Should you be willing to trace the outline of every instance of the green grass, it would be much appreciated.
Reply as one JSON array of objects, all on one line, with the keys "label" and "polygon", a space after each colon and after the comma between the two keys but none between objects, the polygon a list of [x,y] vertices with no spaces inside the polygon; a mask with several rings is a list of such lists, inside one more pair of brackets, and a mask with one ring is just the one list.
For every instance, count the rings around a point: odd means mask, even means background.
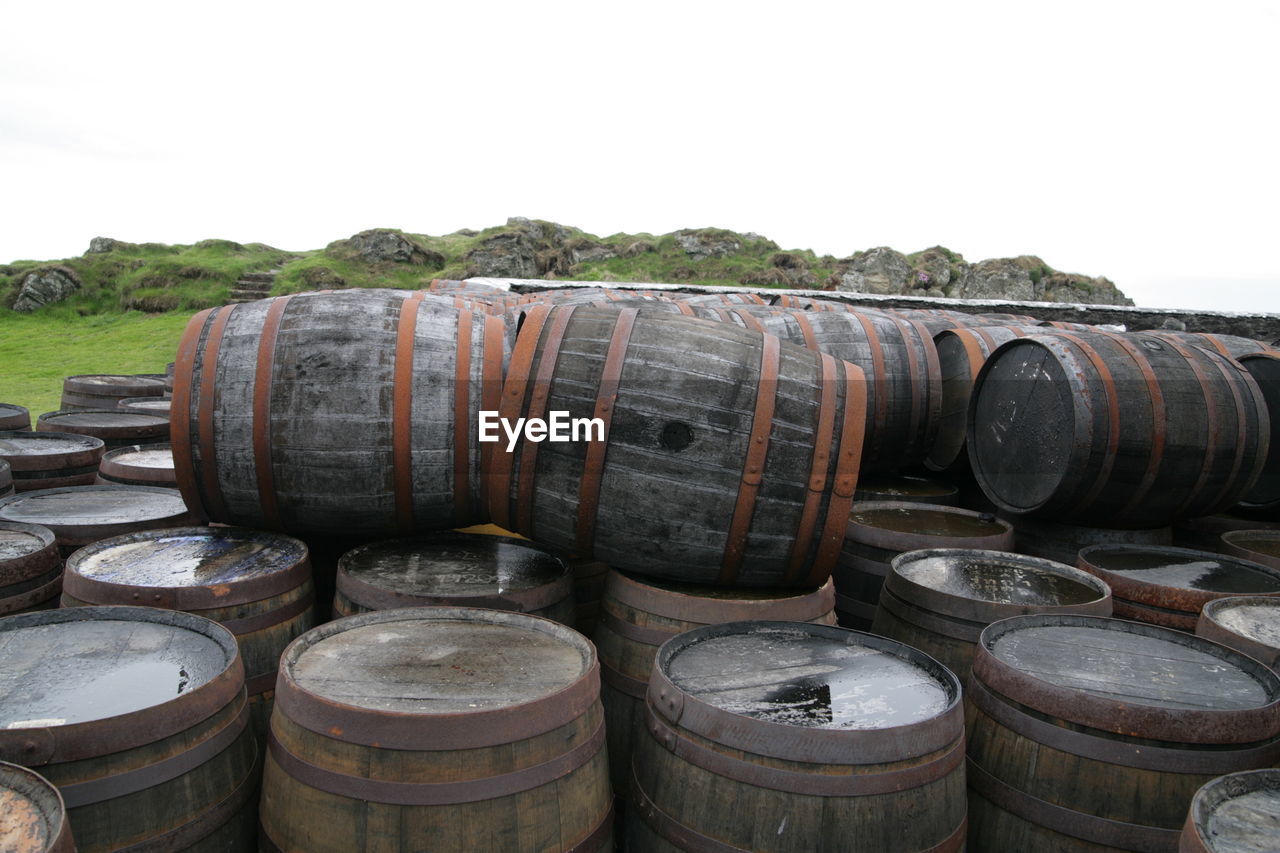
[{"label": "green grass", "polygon": [[59,409],[63,378],[73,375],[96,373],[164,373],[166,365],[174,360],[179,341],[190,315],[185,313],[150,315],[134,312],[82,316],[70,306],[56,306],[31,315],[0,310],[0,401],[25,406],[31,413],[33,425],[39,414]]}]

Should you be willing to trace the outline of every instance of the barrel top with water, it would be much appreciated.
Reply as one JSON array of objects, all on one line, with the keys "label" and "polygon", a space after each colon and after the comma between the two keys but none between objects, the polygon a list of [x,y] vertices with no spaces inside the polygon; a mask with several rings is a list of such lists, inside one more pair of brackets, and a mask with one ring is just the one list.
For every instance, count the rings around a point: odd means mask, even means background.
[{"label": "barrel top with water", "polygon": [[929,543],[942,547],[984,546],[1010,537],[1011,525],[990,515],[962,509],[900,502],[855,502],[849,516],[849,535],[868,544],[891,549],[909,537],[909,544]]},{"label": "barrel top with water", "polygon": [[130,397],[121,399],[118,404],[118,408],[125,410],[134,410],[146,412],[156,412],[165,413],[166,419],[171,407],[171,402],[170,398],[154,397]]},{"label": "barrel top with water", "polygon": [[1230,531],[1221,535],[1224,546],[1229,553],[1275,567],[1280,568],[1280,530],[1263,530],[1242,530]]},{"label": "barrel top with water", "polygon": [[892,572],[887,582],[892,589],[904,582],[919,590],[931,590],[948,597],[986,604],[1041,608],[1046,607],[1064,608],[1093,605],[1110,597],[1107,585],[1088,573],[1053,561],[1006,552],[962,549],[928,549],[901,554],[894,558]]},{"label": "barrel top with water", "polygon": [[1106,731],[1194,743],[1234,743],[1264,740],[1280,733],[1280,678],[1256,661],[1220,645],[1171,629],[1128,621],[1085,616],[1055,614],[1011,617],[985,628],[975,653],[974,674],[985,684],[993,686],[1011,700],[1067,720]]},{"label": "barrel top with water", "polygon": [[6,572],[8,568],[33,559],[44,552],[53,550],[54,536],[49,529],[40,525],[17,522],[0,522],[0,584],[6,583]]},{"label": "barrel top with water", "polygon": [[62,853],[73,850],[65,816],[65,806],[56,787],[37,773],[16,764],[0,762],[0,849],[9,853]]},{"label": "barrel top with water", "polygon": [[491,595],[531,589],[552,583],[568,575],[567,565],[552,553],[525,540],[497,536],[450,533],[381,541],[362,546],[342,556],[338,570],[351,578],[374,587],[413,596],[458,596]]},{"label": "barrel top with water", "polygon": [[107,485],[40,490],[17,495],[0,501],[0,519],[40,524],[53,527],[66,526],[94,526],[177,519],[185,515],[186,508],[180,494],[176,490],[150,487]]},{"label": "barrel top with water", "polygon": [[1233,596],[1218,599],[1205,605],[1198,620],[1195,630],[1196,634],[1240,651],[1262,662],[1275,670],[1280,669],[1280,597],[1246,596]]},{"label": "barrel top with water", "polygon": [[1117,596],[1174,609],[1198,608],[1211,599],[1225,595],[1280,595],[1280,571],[1257,563],[1209,552],[1169,547],[1146,547],[1123,545],[1098,545],[1082,549],[1079,556],[1081,568],[1096,574],[1112,586]]},{"label": "barrel top with water", "polygon": [[937,479],[912,475],[874,475],[859,478],[854,500],[863,501],[896,501],[917,502],[929,504],[953,504],[957,500],[958,490],[954,485]]},{"label": "barrel top with water", "polygon": [[64,411],[51,412],[40,415],[38,420],[40,431],[58,431],[82,429],[88,431],[101,430],[108,433],[123,433],[129,431],[136,431],[140,433],[149,433],[166,426],[169,422],[168,416],[145,412],[119,409],[114,410]]},{"label": "barrel top with water", "polygon": [[1184,853],[1273,853],[1280,848],[1280,769],[1260,769],[1229,774],[1213,780],[1203,786],[1193,798],[1179,848]]},{"label": "barrel top with water", "polygon": [[104,445],[102,440],[92,436],[53,432],[7,431],[0,433],[0,455],[8,459],[15,470],[22,470],[21,462],[15,462],[15,457],[28,457],[49,456],[65,454],[86,454],[86,462],[93,461],[92,455],[96,452],[100,452]]},{"label": "barrel top with water", "polygon": [[166,443],[150,445],[134,445],[117,448],[106,453],[101,464],[104,468],[115,466],[131,469],[153,469],[159,472],[168,472],[171,479],[174,466],[171,445]]},{"label": "barrel top with water", "polygon": [[70,390],[104,393],[110,391],[117,392],[130,389],[137,390],[136,396],[145,396],[153,393],[156,397],[163,391],[163,379],[150,375],[92,374],[68,376],[64,380],[64,388]]}]

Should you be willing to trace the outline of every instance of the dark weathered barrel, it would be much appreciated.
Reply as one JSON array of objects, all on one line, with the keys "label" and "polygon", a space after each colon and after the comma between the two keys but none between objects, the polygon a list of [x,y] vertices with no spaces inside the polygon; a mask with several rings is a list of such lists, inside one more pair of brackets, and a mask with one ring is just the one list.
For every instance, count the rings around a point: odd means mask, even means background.
[{"label": "dark weathered barrel", "polygon": [[84,853],[128,849],[252,850],[259,762],[247,707],[242,663],[232,634],[216,623],[187,613],[139,607],[90,607],[27,613],[0,620],[0,760],[23,762],[59,787],[78,849]]},{"label": "dark weathered barrel", "polygon": [[692,295],[679,294],[676,300],[691,305],[732,306],[747,305],[768,305],[767,301],[759,295],[751,292],[719,292]]},{"label": "dark weathered barrel", "polygon": [[1225,775],[1205,784],[1193,798],[1180,839],[1178,853],[1273,853],[1280,848],[1280,769],[1262,769]]},{"label": "dark weathered barrel", "polygon": [[134,397],[132,398],[122,398],[117,405],[118,409],[129,411],[138,411],[160,415],[167,418],[171,407],[171,400],[167,397]]},{"label": "dark weathered barrel", "polygon": [[0,521],[0,616],[57,606],[56,601],[61,585],[62,563],[53,532],[41,525]]},{"label": "dark weathered barrel", "polygon": [[1097,331],[1097,327],[1092,324],[1079,323],[1070,321],[1042,321],[1036,324],[1046,328],[1054,328],[1067,331],[1080,331],[1084,332]]},{"label": "dark weathered barrel", "polygon": [[502,321],[496,317],[455,309],[448,301],[418,291],[356,290],[295,295],[217,308],[199,314],[189,323],[179,350],[172,414],[174,459],[179,483],[192,511],[216,521],[302,533],[388,536],[466,524],[479,514],[480,455],[475,441],[479,410],[497,410],[504,356]]},{"label": "dark weathered barrel", "polygon": [[546,419],[559,410],[571,422],[598,421],[578,433],[578,441],[518,441],[509,453],[507,444],[490,443],[487,492],[493,522],[555,549],[601,560],[616,568],[692,582],[755,586],[811,586],[822,582],[832,569],[856,481],[865,417],[865,382],[858,368],[760,333],[675,315],[569,305],[528,311],[511,362],[499,415],[513,425],[518,417]]},{"label": "dark weathered barrel", "polygon": [[675,635],[704,625],[743,621],[800,621],[834,626],[834,587],[830,579],[820,588],[809,591],[778,591],[727,589],[643,579],[610,570],[606,584],[601,623],[592,635],[600,656],[603,702],[606,715],[611,774],[614,790],[624,795],[629,787],[632,744],[637,725],[643,722],[644,697],[659,646]]},{"label": "dark weathered barrel", "polygon": [[646,699],[645,723],[636,736],[631,807],[627,819],[627,849],[648,851],[735,850],[780,853],[836,849],[853,853],[962,850],[965,836],[964,725],[957,677],[928,656],[890,640],[832,627],[795,622],[739,622],[693,629],[666,642],[657,654]]},{"label": "dark weathered barrel", "polygon": [[906,552],[893,558],[871,627],[872,632],[915,647],[941,662],[967,684],[975,645],[985,626],[1011,616],[1039,613],[1072,613],[1104,617],[1112,614],[1111,592],[1105,583],[1086,572],[1054,561],[997,551],[939,548]]},{"label": "dark weathered barrel", "polygon": [[990,316],[977,315],[966,312],[943,309],[916,309],[894,308],[885,312],[919,323],[929,330],[930,337],[946,329],[970,327],[986,327],[995,322]]},{"label": "dark weathered barrel", "polygon": [[85,545],[113,536],[136,531],[178,526],[191,520],[180,495],[172,489],[139,486],[101,485],[25,492],[0,500],[0,520],[36,524],[49,528],[55,535],[59,549],[64,556]]},{"label": "dark weathered barrel", "polygon": [[16,492],[92,484],[105,449],[102,440],[91,436],[57,433],[22,431],[0,431],[0,457],[9,464],[13,485]]},{"label": "dark weathered barrel", "polygon": [[135,485],[177,488],[171,444],[166,443],[117,447],[104,454],[95,479],[96,484],[112,484]]},{"label": "dark weathered barrel", "polygon": [[1153,336],[1097,333],[1060,333],[1012,340],[991,354],[979,375],[970,404],[967,444],[975,475],[988,497],[1005,511],[1078,524],[1136,528],[1162,527],[1180,518],[1211,514],[1232,506],[1251,489],[1261,470],[1269,447],[1270,423],[1259,386],[1238,363],[1206,350]]},{"label": "dark weathered barrel", "polygon": [[1280,757],[1280,679],[1263,665],[1228,648],[1179,631],[1115,619],[1057,614],[1012,617],[990,625],[980,637],[967,690],[970,849],[988,851],[1174,851],[1179,831],[1197,788],[1224,773],[1273,765]]},{"label": "dark weathered barrel", "polygon": [[61,601],[63,606],[133,604],[185,611],[216,621],[235,635],[246,673],[246,686],[255,729],[263,736],[269,719],[279,657],[288,644],[317,623],[307,547],[299,540],[278,534],[233,527],[169,528],[128,534],[95,542],[75,552],[67,560]]},{"label": "dark weathered barrel", "polygon": [[845,538],[834,575],[836,590],[836,610],[841,626],[863,629],[869,628],[875,616],[884,580],[889,573],[892,559],[900,553],[931,548],[959,548],[1004,551],[1013,550],[1013,537],[1011,525],[989,515],[959,508],[915,503],[889,502],[855,502],[849,516]]},{"label": "dark weathered barrel", "polygon": [[1269,566],[1280,570],[1280,530],[1260,529],[1228,531],[1221,536],[1225,553]]},{"label": "dark weathered barrel", "polygon": [[573,596],[575,603],[574,627],[586,636],[593,636],[599,622],[606,579],[611,570],[607,563],[597,560],[570,557],[566,559],[573,577]]},{"label": "dark weathered barrel", "polygon": [[0,849],[13,853],[74,853],[75,847],[66,818],[64,802],[56,787],[37,773],[25,767],[6,762],[0,762]]},{"label": "dark weathered barrel", "polygon": [[161,397],[164,392],[164,381],[148,376],[109,374],[91,374],[67,377],[64,381],[60,406],[61,410],[86,409],[115,409],[120,399],[132,397]]},{"label": "dark weathered barrel", "polygon": [[445,532],[427,535],[380,541],[358,547],[338,559],[334,618],[377,610],[430,606],[477,607],[529,613],[574,626],[575,604],[572,597],[573,579],[566,563],[546,549],[522,539],[490,535]]},{"label": "dark weathered barrel", "polygon": [[854,501],[893,501],[929,504],[936,506],[957,506],[959,499],[959,490],[955,485],[932,477],[899,474],[895,475],[874,475],[859,477]]},{"label": "dark weathered barrel", "polygon": [[[1274,441],[1271,445],[1261,473],[1254,487],[1241,498],[1241,510],[1261,514],[1268,518],[1280,520],[1280,441]],[[1239,362],[1257,382],[1271,420],[1273,431],[1280,428],[1280,353],[1270,352],[1243,355],[1238,358]]]},{"label": "dark weathered barrel", "polygon": [[1052,560],[1072,566],[1077,564],[1079,551],[1086,547],[1103,544],[1145,546],[1166,546],[1172,544],[1172,528],[1166,527],[1149,529],[1121,530],[1058,523],[1050,520],[1026,516],[1003,515],[1003,519],[1013,524],[1016,550],[1020,553]]},{"label": "dark weathered barrel", "polygon": [[375,849],[407,853],[429,849],[579,852],[610,850],[611,802],[596,654],[590,643],[576,632],[550,620],[511,612],[462,608],[424,607],[366,613],[322,625],[297,639],[282,657],[263,785],[262,813],[263,849],[323,853]]},{"label": "dark weathered barrel", "polygon": [[1212,600],[1231,595],[1280,595],[1280,571],[1254,562],[1215,553],[1170,547],[1097,545],[1081,549],[1078,558],[1078,567],[1105,581],[1113,592],[1115,617],[1194,632],[1202,607]]},{"label": "dark weathered barrel", "polygon": [[1195,630],[1197,635],[1237,650],[1263,663],[1275,671],[1280,671],[1280,598],[1268,596],[1232,596],[1216,599],[1206,604],[1200,614]]},{"label": "dark weathered barrel", "polygon": [[1261,529],[1280,530],[1280,521],[1262,521],[1230,513],[1221,513],[1216,515],[1187,519],[1174,526],[1173,531],[1173,544],[1182,547],[1222,553],[1226,550],[1222,538],[1223,534],[1232,531]]},{"label": "dark weathered barrel", "polygon": [[1234,335],[1165,330],[1151,330],[1140,333],[1144,335],[1171,340],[1180,343],[1210,350],[1228,358],[1237,359],[1250,354],[1275,351],[1273,347],[1261,341]]},{"label": "dark weathered barrel", "polygon": [[109,410],[88,409],[48,412],[40,415],[35,429],[39,432],[67,433],[93,436],[101,439],[108,449],[130,445],[164,442],[168,440],[170,429],[168,416],[163,414],[117,409]]},{"label": "dark weathered barrel", "polygon": [[31,423],[29,411],[25,407],[13,404],[0,403],[0,431],[30,431]]}]

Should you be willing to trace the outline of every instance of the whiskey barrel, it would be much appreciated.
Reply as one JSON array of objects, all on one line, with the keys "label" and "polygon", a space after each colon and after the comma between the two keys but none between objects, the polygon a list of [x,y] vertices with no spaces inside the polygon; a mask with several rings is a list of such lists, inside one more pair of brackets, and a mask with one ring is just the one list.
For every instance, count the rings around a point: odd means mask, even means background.
[{"label": "whiskey barrel", "polygon": [[676,300],[691,305],[726,306],[734,307],[742,305],[753,306],[764,306],[769,303],[758,294],[749,292],[718,292],[691,295],[682,293]]},{"label": "whiskey barrel", "polygon": [[95,479],[95,485],[114,484],[152,486],[177,489],[171,444],[166,443],[142,445],[133,445],[115,448],[104,454]]},{"label": "whiskey barrel", "polygon": [[936,506],[957,506],[960,492],[956,486],[935,478],[916,475],[891,474],[863,476],[859,478],[854,497],[856,502],[869,501],[893,501],[928,504]]},{"label": "whiskey barrel", "polygon": [[180,346],[172,411],[175,470],[183,495],[196,515],[220,522],[299,533],[392,536],[467,523],[479,514],[480,453],[475,443],[478,411],[497,409],[504,356],[501,318],[455,309],[448,300],[417,292],[364,289],[294,295],[212,309],[191,319]]},{"label": "whiskey barrel", "polygon": [[43,525],[54,533],[60,552],[65,556],[85,545],[113,536],[136,531],[177,526],[189,522],[189,515],[180,495],[170,489],[138,486],[104,485],[54,489],[25,492],[0,500],[0,520]]},{"label": "whiskey barrel", "polygon": [[530,309],[523,321],[504,388],[501,418],[545,418],[549,412],[565,411],[568,418],[599,418],[604,440],[539,443],[521,438],[512,452],[492,443],[486,493],[493,522],[546,545],[643,575],[725,585],[802,587],[820,584],[830,573],[855,485],[865,418],[862,371],[828,356],[785,344],[773,336],[681,316],[568,305]]},{"label": "whiskey barrel", "polygon": [[1205,784],[1194,796],[1180,837],[1178,853],[1273,853],[1280,848],[1280,769],[1262,769],[1228,774]]},{"label": "whiskey barrel", "polygon": [[1225,553],[1262,564],[1280,570],[1280,530],[1259,529],[1228,531],[1221,536]]},{"label": "whiskey barrel", "polygon": [[1182,547],[1221,553],[1225,552],[1225,545],[1222,540],[1223,534],[1232,531],[1261,529],[1280,530],[1280,521],[1262,521],[1245,517],[1232,513],[1221,513],[1214,515],[1184,520],[1173,527],[1173,544]]},{"label": "whiskey barrel", "polygon": [[1202,607],[1215,599],[1232,595],[1280,595],[1280,571],[1257,563],[1213,553],[1179,548],[1097,545],[1080,550],[1078,560],[1079,568],[1105,581],[1113,592],[1115,617],[1194,632]]},{"label": "whiskey barrel", "polygon": [[0,403],[0,431],[29,431],[31,427],[30,414],[26,408],[15,404]]},{"label": "whiskey barrel", "polygon": [[7,497],[15,493],[15,491],[10,464],[5,460],[0,458],[0,498]]},{"label": "whiskey barrel", "polygon": [[1274,671],[1280,671],[1280,598],[1268,596],[1231,596],[1217,599],[1206,604],[1201,612],[1195,628],[1196,635],[1235,649],[1263,663]]},{"label": "whiskey barrel", "polygon": [[39,525],[0,521],[0,616],[57,606],[56,601],[61,586],[62,562],[52,531]]},{"label": "whiskey barrel", "polygon": [[1033,514],[1060,522],[1121,528],[1163,527],[1180,518],[1211,514],[1229,508],[1251,489],[1261,471],[1269,444],[1269,420],[1259,386],[1238,363],[1206,350],[1146,334],[1060,333],[1016,339],[1003,345],[989,357],[977,379],[970,405],[967,445],[974,472],[985,493],[999,508],[1014,514]]},{"label": "whiskey barrel", "polygon": [[269,719],[279,657],[289,642],[316,625],[315,594],[306,545],[290,536],[233,527],[188,527],[146,531],[116,536],[90,544],[69,556],[63,581],[62,606],[133,604],[190,612],[221,624],[235,636],[243,660],[250,708],[255,730],[263,737]]},{"label": "whiskey barrel", "polygon": [[1071,613],[1104,617],[1112,615],[1112,594],[1106,583],[1084,571],[1052,561],[1005,552],[948,548],[935,548],[902,553],[892,559],[871,627],[873,633],[904,643],[935,658],[959,677],[962,684],[968,683],[974,648],[985,626],[1008,617],[1036,613]]},{"label": "whiskey barrel", "polygon": [[50,412],[39,415],[35,431],[94,436],[102,440],[107,449],[131,445],[166,442],[169,438],[170,426],[168,415],[117,409],[108,410],[87,409]]},{"label": "whiskey barrel", "polygon": [[605,711],[611,778],[615,792],[625,793],[629,787],[632,745],[637,725],[642,724],[645,694],[658,648],[670,638],[685,631],[711,624],[745,621],[800,621],[834,626],[834,586],[830,580],[817,590],[783,591],[726,589],[633,577],[617,571],[608,572],[600,624],[592,636],[600,657],[602,683],[601,696]]},{"label": "whiskey barrel", "polygon": [[117,405],[118,409],[129,411],[137,411],[161,415],[167,418],[171,407],[171,400],[167,397],[134,397],[132,398],[122,398]]},{"label": "whiskey barrel", "polygon": [[[1271,445],[1260,475],[1255,485],[1241,499],[1240,509],[1274,520],[1280,520],[1280,441],[1275,441]],[[1238,356],[1238,361],[1258,383],[1274,431],[1280,424],[1280,353],[1272,351]]]},{"label": "whiskey barrel", "polygon": [[610,848],[611,804],[596,651],[582,635],[551,620],[512,612],[462,608],[424,607],[359,614],[320,626],[294,640],[282,657],[263,785],[263,849],[323,853],[371,849],[409,852],[428,849],[591,852]]},{"label": "whiskey barrel", "polygon": [[566,564],[548,550],[526,540],[500,536],[447,532],[374,542],[349,551],[338,560],[333,618],[378,610],[431,606],[474,607],[532,613],[573,627],[575,605],[572,597],[573,579]]},{"label": "whiskey barrel", "polygon": [[249,727],[242,663],[233,637],[226,629],[206,619],[185,613],[139,607],[90,607],[21,614],[0,619],[0,667],[7,675],[0,683],[0,760],[22,762],[57,786],[67,806],[67,817],[79,851],[86,853],[124,849],[251,849],[258,769],[256,742]]},{"label": "whiskey barrel", "polygon": [[0,848],[11,853],[74,853],[75,849],[65,814],[65,805],[56,787],[34,771],[16,764],[0,761]]},{"label": "whiskey barrel", "polygon": [[1238,359],[1247,355],[1275,351],[1274,347],[1261,341],[1235,335],[1166,330],[1149,330],[1140,334],[1167,339],[1180,343],[1200,347],[1214,352],[1227,358]]},{"label": "whiskey barrel", "polygon": [[571,556],[566,559],[573,577],[573,598],[575,602],[575,614],[573,626],[587,637],[593,636],[599,622],[606,579],[611,570],[607,563],[600,561]]},{"label": "whiskey barrel", "polygon": [[644,727],[636,733],[631,806],[626,820],[627,848],[646,851],[733,850],[780,853],[834,849],[856,853],[963,850],[965,833],[964,728],[958,679],[930,657],[890,640],[831,627],[797,622],[739,622],[693,629],[666,642],[658,652],[647,692]]},{"label": "whiskey barrel", "polygon": [[120,399],[132,397],[161,397],[164,392],[164,382],[148,376],[109,374],[91,374],[65,377],[60,405],[61,410],[87,409],[92,410],[115,409]]},{"label": "whiskey barrel", "polygon": [[1020,553],[1051,560],[1072,566],[1077,565],[1079,550],[1095,545],[1167,546],[1171,544],[1173,535],[1170,527],[1148,529],[1124,530],[1058,523],[1050,520],[1026,516],[1001,515],[1004,519],[1013,525],[1016,550]]},{"label": "whiskey barrel", "polygon": [[1179,631],[1117,619],[1055,614],[1020,616],[996,622],[983,631],[975,651],[972,673],[967,690],[970,845],[974,850],[1175,851],[1179,831],[1197,788],[1224,773],[1274,765],[1280,758],[1280,679],[1263,665],[1228,648]]},{"label": "whiskey barrel", "polygon": [[17,492],[92,484],[105,449],[102,440],[91,436],[58,433],[23,431],[0,431],[0,458],[9,464],[13,486]]},{"label": "whiskey barrel", "polygon": [[869,628],[875,616],[885,578],[889,573],[892,559],[900,553],[932,548],[959,548],[1006,551],[1014,547],[1011,525],[989,515],[959,508],[904,502],[855,502],[849,516],[845,538],[834,574],[837,615],[841,626],[862,629]]}]

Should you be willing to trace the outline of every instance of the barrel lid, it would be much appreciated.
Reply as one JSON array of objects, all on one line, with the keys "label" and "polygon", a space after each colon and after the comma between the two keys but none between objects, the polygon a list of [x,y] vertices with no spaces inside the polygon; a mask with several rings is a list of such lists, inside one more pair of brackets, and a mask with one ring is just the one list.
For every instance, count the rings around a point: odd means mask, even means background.
[{"label": "barrel lid", "polygon": [[160,395],[163,391],[163,380],[149,375],[88,374],[65,377],[63,385],[64,390],[81,391],[92,393],[113,393],[118,394],[125,391],[131,391],[134,396]]},{"label": "barrel lid", "polygon": [[168,398],[148,396],[146,397],[135,397],[121,398],[117,404],[119,408],[130,410],[155,411],[169,413],[172,401]]},{"label": "barrel lid", "polygon": [[1280,571],[1260,564],[1211,552],[1171,547],[1118,545],[1094,545],[1079,551],[1079,567],[1107,581],[1118,598],[1149,604],[1172,610],[1197,611],[1207,602],[1224,595],[1280,595]]},{"label": "barrel lid", "polygon": [[1232,633],[1276,650],[1280,650],[1280,598],[1255,596],[1233,596],[1218,599],[1206,605],[1203,611],[1204,616]]},{"label": "barrel lid", "polygon": [[66,830],[65,805],[57,788],[43,777],[28,768],[0,761],[0,849],[12,853],[45,853],[52,850],[71,849],[70,845],[54,848]]},{"label": "barrel lid", "polygon": [[925,549],[896,555],[891,562],[891,570],[885,581],[886,587],[900,598],[931,610],[962,618],[988,622],[1025,612],[1079,612],[1105,616],[1110,614],[1110,591],[1106,583],[1091,574],[1051,560],[1000,551],[964,549]]},{"label": "barrel lid", "polygon": [[909,475],[880,475],[859,478],[855,497],[861,499],[863,495],[876,495],[878,500],[901,501],[905,500],[926,502],[930,499],[945,499],[954,497],[958,492],[957,488],[952,484],[926,477]]},{"label": "barrel lid", "polygon": [[1253,659],[1205,639],[1155,625],[1082,615],[1039,614],[1018,616],[996,622],[984,629],[975,648],[973,674],[986,686],[1012,700],[1049,715],[1100,730],[1167,741],[1198,743],[1240,743],[1266,740],[1280,735],[1280,678]]},{"label": "barrel lid", "polygon": [[169,424],[169,416],[140,411],[115,409],[63,410],[41,414],[38,419],[38,431],[57,431],[61,429],[78,430],[140,430],[147,431],[165,427]]},{"label": "barrel lid", "polygon": [[875,547],[899,551],[916,550],[923,547],[951,547],[996,548],[1012,546],[1012,525],[992,515],[954,507],[899,501],[864,501],[854,503],[851,508],[846,534],[849,539]]},{"label": "barrel lid", "polygon": [[56,530],[60,527],[122,524],[180,518],[187,512],[180,493],[172,489],[139,486],[103,485],[29,491],[0,500],[0,519],[47,525]]},{"label": "barrel lid", "polygon": [[297,587],[311,575],[307,547],[302,541],[282,534],[239,527],[185,527],[142,531],[115,536],[89,544],[72,554],[67,561],[63,589],[72,597],[95,604],[129,603],[132,592],[145,593],[144,602],[153,604],[158,591],[164,607],[192,610],[231,606],[269,597]]},{"label": "barrel lid", "polygon": [[0,435],[0,454],[7,457],[63,454],[90,451],[102,448],[104,444],[102,440],[92,436],[68,433],[24,431],[2,431]]},{"label": "barrel lid", "polygon": [[101,464],[105,466],[119,466],[127,468],[141,468],[171,471],[174,467],[173,455],[171,445],[164,443],[159,444],[133,445],[109,450],[104,456]]},{"label": "barrel lid", "polygon": [[339,559],[339,574],[375,589],[398,593],[409,598],[464,598],[476,596],[501,596],[535,590],[568,578],[568,566],[550,551],[524,540],[498,536],[458,533],[441,533],[373,542],[348,552]]},{"label": "barrel lid", "polygon": [[50,547],[54,544],[54,534],[47,528],[40,525],[16,522],[0,521],[0,564],[30,556]]},{"label": "barrel lid", "polygon": [[1184,832],[1193,833],[1200,846],[1182,846],[1181,850],[1205,850],[1214,853],[1271,853],[1280,848],[1280,769],[1261,769],[1229,774],[1212,780],[1201,787],[1193,798]]},{"label": "barrel lid", "polygon": [[1259,562],[1280,569],[1280,530],[1257,529],[1259,530],[1235,530],[1222,534],[1222,540],[1229,553]]},{"label": "barrel lid", "polygon": [[548,731],[574,720],[599,699],[599,675],[595,649],[582,635],[548,619],[506,611],[448,607],[418,607],[367,613],[340,619],[308,631],[292,642],[282,655],[276,691],[276,707],[300,725],[328,736],[339,730],[344,740],[396,749],[456,749],[508,743]]}]

